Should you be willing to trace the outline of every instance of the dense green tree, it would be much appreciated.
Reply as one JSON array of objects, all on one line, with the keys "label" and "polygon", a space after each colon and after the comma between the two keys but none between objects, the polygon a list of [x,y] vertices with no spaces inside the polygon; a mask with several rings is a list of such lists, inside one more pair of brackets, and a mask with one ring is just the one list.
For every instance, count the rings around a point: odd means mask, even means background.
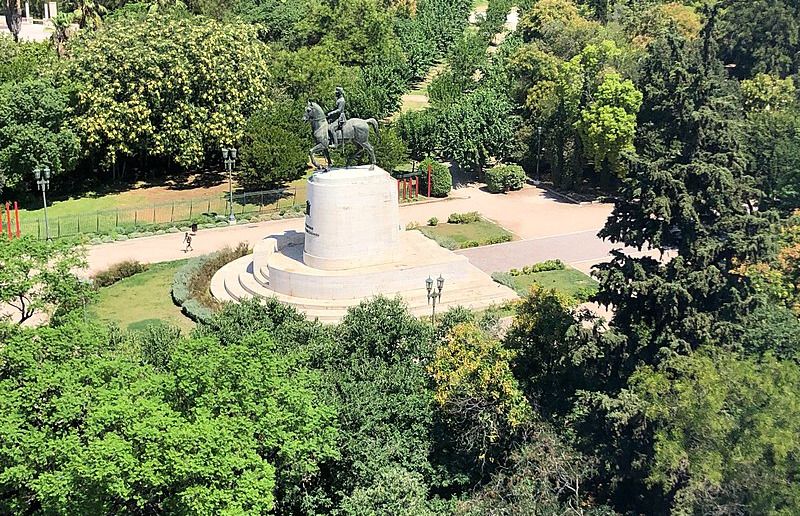
[{"label": "dense green tree", "polygon": [[410,472],[400,467],[386,467],[377,472],[376,479],[373,484],[356,488],[353,493],[342,501],[340,515],[345,516],[393,516],[401,514],[409,516],[431,516],[435,514],[428,506],[428,490],[424,479],[421,474]]},{"label": "dense green tree", "polygon": [[256,39],[254,30],[244,25],[224,25],[210,20],[158,15],[141,19],[112,21],[101,31],[84,32],[71,40],[68,75],[81,86],[78,98],[76,125],[86,146],[107,165],[117,164],[127,157],[168,157],[184,168],[194,168],[203,164],[207,152],[239,142],[248,116],[267,102],[267,48]]},{"label": "dense green tree", "polygon": [[425,368],[433,354],[430,328],[410,315],[401,301],[376,298],[351,309],[337,328],[333,348],[326,352],[327,379],[335,390],[337,403],[340,408],[340,438],[338,445],[342,456],[328,472],[335,490],[351,492],[358,487],[364,488],[375,483],[381,470],[390,466],[400,467],[429,479],[433,473],[429,457],[432,452],[433,398]]},{"label": "dense green tree", "polygon": [[452,176],[448,167],[429,157],[427,157],[419,163],[418,170],[421,175],[422,183],[421,189],[427,194],[428,184],[428,167],[430,167],[430,192],[432,197],[446,197],[452,189]]},{"label": "dense green tree", "polygon": [[585,151],[594,161],[595,167],[606,173],[610,170],[620,176],[625,174],[621,166],[621,153],[626,150],[633,150],[633,143],[636,121],[636,114],[641,104],[642,94],[636,90],[630,80],[622,81],[619,75],[610,72],[604,76],[595,93],[592,101],[581,113],[580,119],[575,123],[582,139]]},{"label": "dense green tree", "polygon": [[733,0],[725,5],[720,11],[719,29],[721,33],[720,44],[721,58],[734,65],[732,72],[740,78],[748,78],[759,72],[769,73],[783,76],[800,72],[800,4],[794,0],[767,0],[749,1]]},{"label": "dense green tree", "polygon": [[81,306],[93,297],[87,284],[80,281],[73,271],[85,266],[84,250],[69,239],[61,239],[54,241],[43,241],[28,236],[17,239],[0,242],[0,302],[6,303],[16,310],[20,324],[37,313],[47,313],[52,315],[58,311],[62,313]]},{"label": "dense green tree", "polygon": [[0,478],[1,510],[11,513],[76,514],[124,511],[134,514],[172,513],[177,514],[217,513],[264,514],[293,499],[306,483],[313,483],[321,462],[336,456],[335,409],[323,400],[318,375],[307,368],[303,352],[279,350],[274,340],[261,331],[244,336],[238,343],[223,345],[213,336],[173,342],[158,371],[140,360],[132,347],[115,347],[103,330],[69,321],[62,327],[20,331],[5,341],[0,356],[0,387],[2,408],[0,422],[5,438],[0,450],[3,474]]},{"label": "dense green tree", "polygon": [[436,149],[437,142],[436,133],[438,112],[430,109],[426,109],[421,111],[409,111],[399,116],[395,124],[399,135],[406,143],[409,148],[411,158],[418,161],[422,160]]},{"label": "dense green tree", "polygon": [[29,80],[24,82],[11,82],[0,85],[0,102],[5,108],[0,113],[0,190],[21,186],[33,178],[33,170],[40,164],[47,164],[55,176],[74,170],[80,154],[80,143],[77,136],[67,123],[70,111],[70,92],[67,87],[57,88],[45,80]]},{"label": "dense green tree", "polygon": [[797,100],[795,88],[790,78],[782,80],[759,73],[754,79],[742,81],[741,85],[746,109],[748,151],[753,157],[751,166],[756,185],[764,193],[761,209],[772,207],[779,208],[785,214],[800,206],[800,114],[800,104]]},{"label": "dense green tree", "polygon": [[800,371],[795,361],[779,361],[769,354],[760,359],[744,359],[709,347],[691,356],[676,356],[658,369],[642,368],[631,379],[630,393],[651,425],[655,425],[654,460],[648,480],[672,494],[671,514],[791,514],[800,503],[800,488],[795,479],[798,469],[800,405]]},{"label": "dense green tree", "polygon": [[593,467],[588,459],[566,444],[553,428],[541,423],[535,423],[527,432],[525,441],[511,448],[505,467],[494,473],[489,481],[467,499],[458,503],[454,514],[458,516],[479,516],[489,514],[499,514],[511,516],[559,516],[563,515],[588,516],[611,516],[617,513],[604,506],[598,506],[590,498],[586,484]]},{"label": "dense green tree", "polygon": [[322,38],[323,28],[316,25],[315,20],[322,19],[325,14],[329,14],[330,9],[327,2],[303,0],[243,0],[234,5],[234,12],[241,16],[244,21],[256,24],[260,27],[260,37],[269,42],[278,42],[291,50],[296,50],[302,47],[316,43]]},{"label": "dense green tree", "polygon": [[489,158],[493,157],[501,160],[511,153],[516,122],[508,96],[488,89],[479,89],[463,98],[458,102],[441,111],[439,119],[439,129],[437,137],[442,154],[452,159],[465,169],[478,171],[485,166]]},{"label": "dense green tree", "polygon": [[55,55],[46,43],[26,42],[14,43],[12,39],[4,36],[0,36],[0,73],[0,84],[13,81],[21,81],[39,78],[48,73],[54,65]]},{"label": "dense green tree", "polygon": [[[599,299],[616,307],[614,325],[631,330],[631,342],[648,343],[649,352],[638,351],[630,356],[634,360],[653,360],[658,349],[663,346],[679,349],[695,347],[708,340],[735,342],[732,325],[752,308],[751,290],[742,276],[733,272],[739,263],[765,260],[774,252],[768,215],[752,210],[760,195],[748,186],[753,180],[747,174],[742,142],[742,110],[734,85],[724,77],[721,65],[708,51],[711,43],[707,32],[706,41],[692,46],[688,53],[653,54],[651,61],[661,62],[677,56],[677,61],[662,67],[665,91],[648,88],[645,92],[643,115],[653,134],[664,135],[663,143],[643,147],[649,162],[637,165],[631,178],[624,182],[613,212],[601,235],[615,242],[638,248],[648,247],[664,252],[673,249],[677,256],[666,263],[647,257],[638,258],[617,254],[612,263],[600,267],[601,289]],[[677,78],[670,70],[680,66],[688,72]]]},{"label": "dense green tree", "polygon": [[294,180],[302,176],[306,168],[308,160],[309,139],[304,137],[308,133],[307,125],[296,115],[303,110],[303,104],[277,99],[275,104],[251,116],[244,131],[240,146],[241,166],[237,167],[236,174],[239,182],[249,187],[268,188]]}]

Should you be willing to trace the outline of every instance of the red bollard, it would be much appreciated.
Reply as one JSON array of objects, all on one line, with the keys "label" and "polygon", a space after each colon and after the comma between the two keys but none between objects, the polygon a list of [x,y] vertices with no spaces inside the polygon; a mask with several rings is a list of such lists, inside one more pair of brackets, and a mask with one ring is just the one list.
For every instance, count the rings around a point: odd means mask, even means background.
[{"label": "red bollard", "polygon": [[419,194],[419,178],[418,176],[414,178],[415,192],[415,198],[418,198]]},{"label": "red bollard", "polygon": [[427,196],[430,197],[431,195],[431,184],[432,166],[429,164],[427,168],[427,174],[428,172],[427,181]]},{"label": "red bollard", "polygon": [[20,231],[19,216],[18,205],[17,201],[14,202],[14,206],[16,225],[16,238],[20,238],[21,234]]},{"label": "red bollard", "polygon": [[11,222],[10,209],[10,205],[7,201],[5,208],[6,208],[6,217],[8,233],[8,237],[9,241],[12,240],[12,231]]}]

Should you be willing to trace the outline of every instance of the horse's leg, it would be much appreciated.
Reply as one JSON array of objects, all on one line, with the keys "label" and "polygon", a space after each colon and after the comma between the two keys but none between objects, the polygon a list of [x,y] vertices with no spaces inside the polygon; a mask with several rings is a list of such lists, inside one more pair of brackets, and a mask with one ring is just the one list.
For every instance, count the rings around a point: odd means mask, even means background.
[{"label": "horse's leg", "polygon": [[314,157],[314,150],[313,148],[309,150],[309,156],[313,167],[318,170],[319,169],[319,165],[316,161]]},{"label": "horse's leg", "polygon": [[330,169],[332,165],[332,161],[330,156],[329,149],[325,147],[323,147],[323,153],[326,159],[328,164],[327,168]]},{"label": "horse's leg", "polygon": [[374,170],[376,163],[375,155],[373,146],[367,141],[362,144],[365,149],[366,147],[366,149],[370,156],[371,163],[370,170]]},{"label": "horse's leg", "polygon": [[346,168],[350,168],[351,165],[354,159],[358,157],[362,152],[363,154],[364,149],[363,145],[356,140],[353,140],[354,144],[355,143],[357,148],[355,152],[351,154],[347,161]]},{"label": "horse's leg", "polygon": [[318,170],[322,169],[314,158],[314,154],[318,152],[323,152],[327,155],[327,150],[324,144],[320,143],[312,148],[309,153],[311,160],[313,166]]}]

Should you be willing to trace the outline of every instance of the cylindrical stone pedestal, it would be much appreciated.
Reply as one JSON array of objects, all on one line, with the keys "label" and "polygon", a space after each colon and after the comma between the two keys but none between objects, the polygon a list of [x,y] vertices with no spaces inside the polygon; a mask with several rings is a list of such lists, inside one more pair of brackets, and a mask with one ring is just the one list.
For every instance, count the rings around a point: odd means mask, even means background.
[{"label": "cylindrical stone pedestal", "polygon": [[400,227],[396,180],[378,166],[370,171],[368,166],[345,169],[333,169],[328,172],[315,174],[308,180],[303,261],[308,266],[323,270],[344,270],[390,262],[397,246]]}]

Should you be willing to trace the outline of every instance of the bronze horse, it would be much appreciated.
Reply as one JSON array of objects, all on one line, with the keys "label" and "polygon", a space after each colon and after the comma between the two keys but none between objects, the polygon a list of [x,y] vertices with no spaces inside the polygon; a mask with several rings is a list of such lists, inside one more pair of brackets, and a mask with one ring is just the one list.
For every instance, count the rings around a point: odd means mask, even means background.
[{"label": "bronze horse", "polygon": [[[370,125],[375,131],[376,135],[380,139],[378,123],[374,118],[365,119],[355,118],[350,118],[345,123],[342,130],[341,145],[348,140],[355,144],[356,150],[347,160],[346,167],[350,167],[354,159],[366,150],[370,156],[372,170],[376,162],[373,146],[368,141]],[[308,100],[304,115],[303,120],[311,123],[312,133],[315,145],[309,152],[310,159],[316,169],[322,168],[315,160],[314,155],[321,153],[327,158],[328,165],[326,169],[331,167],[331,161],[328,149],[329,141],[329,125],[325,113],[317,103]]]}]

